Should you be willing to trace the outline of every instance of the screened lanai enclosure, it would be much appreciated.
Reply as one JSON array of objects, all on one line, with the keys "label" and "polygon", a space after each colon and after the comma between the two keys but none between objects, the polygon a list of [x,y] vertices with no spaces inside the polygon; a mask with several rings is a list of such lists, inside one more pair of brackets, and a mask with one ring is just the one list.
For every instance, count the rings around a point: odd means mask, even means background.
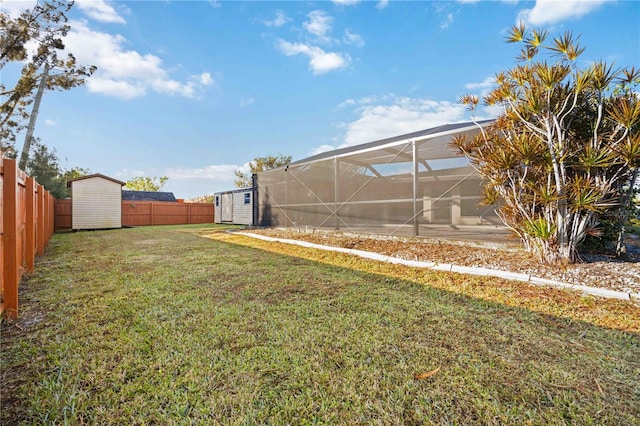
[{"label": "screened lanai enclosure", "polygon": [[257,190],[255,223],[261,226],[293,228],[308,231],[325,230],[398,236],[430,237],[455,240],[467,240],[504,241],[508,233],[492,207],[480,205],[482,189],[480,177],[465,157],[459,155],[450,145],[451,137],[462,132],[473,133],[490,124],[490,120],[476,123],[462,123],[447,125],[323,153],[291,163],[287,166],[262,172],[255,176],[254,186]]}]

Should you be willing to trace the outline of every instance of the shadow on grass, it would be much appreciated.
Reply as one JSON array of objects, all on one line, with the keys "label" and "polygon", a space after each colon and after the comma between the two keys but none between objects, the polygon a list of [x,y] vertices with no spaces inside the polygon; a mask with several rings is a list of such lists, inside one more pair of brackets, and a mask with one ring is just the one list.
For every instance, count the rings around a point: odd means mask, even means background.
[{"label": "shadow on grass", "polygon": [[[38,262],[36,273],[22,286],[23,313],[17,322],[2,325],[2,424],[56,422],[115,424],[129,423],[280,424],[326,423],[331,424],[420,424],[429,423],[482,424],[561,423],[633,424],[640,416],[639,335],[592,323],[637,324],[637,311],[626,309],[623,303],[614,304],[555,290],[548,292],[501,280],[421,271],[304,249],[285,254],[287,247],[220,233],[221,228],[205,227],[160,227],[55,236],[45,257]],[[215,232],[214,239],[198,238]]]}]

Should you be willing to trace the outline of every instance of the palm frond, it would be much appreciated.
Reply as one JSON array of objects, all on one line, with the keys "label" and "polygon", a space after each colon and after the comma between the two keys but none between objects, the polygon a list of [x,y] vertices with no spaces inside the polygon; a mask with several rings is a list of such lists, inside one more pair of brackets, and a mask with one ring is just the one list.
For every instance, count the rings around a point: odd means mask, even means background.
[{"label": "palm frond", "polygon": [[530,40],[530,44],[536,47],[538,47],[542,45],[549,33],[547,30],[542,30],[538,29],[533,31],[532,36]]},{"label": "palm frond", "polygon": [[555,54],[563,57],[568,60],[572,62],[574,61],[584,52],[585,48],[580,47],[576,41],[574,41],[572,33],[570,31],[566,31],[562,36],[554,38],[552,45],[547,47],[550,50]]},{"label": "palm frond", "polygon": [[556,237],[557,227],[552,223],[548,221],[544,218],[540,217],[529,221],[525,224],[525,232],[529,235],[535,238],[541,239],[547,241]]},{"label": "palm frond", "polygon": [[610,167],[615,161],[617,154],[606,146],[600,147],[595,147],[591,144],[587,144],[582,152],[580,152],[574,165],[579,169],[590,171],[596,168],[603,168]]},{"label": "palm frond", "polygon": [[628,129],[633,127],[640,122],[640,101],[637,99],[629,97],[618,97],[612,104],[609,112],[609,116],[615,123],[623,126]]},{"label": "palm frond", "polygon": [[512,43],[519,42],[523,41],[526,33],[526,26],[521,21],[519,24],[512,26],[506,38],[506,43]]},{"label": "palm frond", "polygon": [[623,77],[620,78],[620,83],[625,84],[631,84],[640,80],[640,69],[636,69],[635,66],[632,67],[628,69],[625,69],[622,71]]},{"label": "palm frond", "polygon": [[621,71],[613,68],[613,64],[608,64],[602,61],[598,61],[591,66],[593,77],[591,83],[594,89],[601,91],[605,90],[611,84],[614,79]]},{"label": "palm frond", "polygon": [[635,133],[625,138],[624,142],[614,149],[624,163],[630,168],[636,168],[640,167],[640,133]]}]

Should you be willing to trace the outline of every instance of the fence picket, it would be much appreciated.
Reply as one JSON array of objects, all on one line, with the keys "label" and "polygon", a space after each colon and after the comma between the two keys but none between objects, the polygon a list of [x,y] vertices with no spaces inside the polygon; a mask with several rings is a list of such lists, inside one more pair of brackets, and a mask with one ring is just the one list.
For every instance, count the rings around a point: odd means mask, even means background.
[{"label": "fence picket", "polygon": [[16,160],[0,158],[0,209],[2,213],[2,218],[0,228],[0,264],[2,272],[0,276],[0,314],[4,314],[10,318],[16,318],[19,310],[18,295],[18,286],[23,274],[34,269],[36,255],[43,255],[45,246],[53,233],[53,197],[40,185],[18,168]]}]

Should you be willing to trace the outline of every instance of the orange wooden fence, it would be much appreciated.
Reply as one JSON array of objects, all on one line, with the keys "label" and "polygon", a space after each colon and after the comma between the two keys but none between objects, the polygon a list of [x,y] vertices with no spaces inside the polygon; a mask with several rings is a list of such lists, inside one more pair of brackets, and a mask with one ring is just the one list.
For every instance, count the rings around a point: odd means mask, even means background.
[{"label": "orange wooden fence", "polygon": [[[211,203],[184,203],[149,201],[122,201],[122,226],[138,226],[161,225],[213,223],[214,219],[214,205]],[[72,208],[71,200],[56,200],[55,211],[55,223],[56,229],[70,229],[72,226]]]},{"label": "orange wooden fence", "polygon": [[0,271],[0,313],[5,313],[10,319],[18,316],[18,285],[24,273],[33,271],[36,255],[42,255],[47,244],[54,231],[54,198],[39,184],[17,167],[16,160],[1,158],[0,163],[0,209],[2,216],[0,223]]},{"label": "orange wooden fence", "polygon": [[72,225],[71,200],[69,199],[55,199],[55,230],[64,229],[71,229]]},{"label": "orange wooden fence", "polygon": [[129,226],[160,225],[186,224],[213,223],[214,219],[214,205],[211,203],[187,203],[144,201],[122,201],[122,226]]}]

